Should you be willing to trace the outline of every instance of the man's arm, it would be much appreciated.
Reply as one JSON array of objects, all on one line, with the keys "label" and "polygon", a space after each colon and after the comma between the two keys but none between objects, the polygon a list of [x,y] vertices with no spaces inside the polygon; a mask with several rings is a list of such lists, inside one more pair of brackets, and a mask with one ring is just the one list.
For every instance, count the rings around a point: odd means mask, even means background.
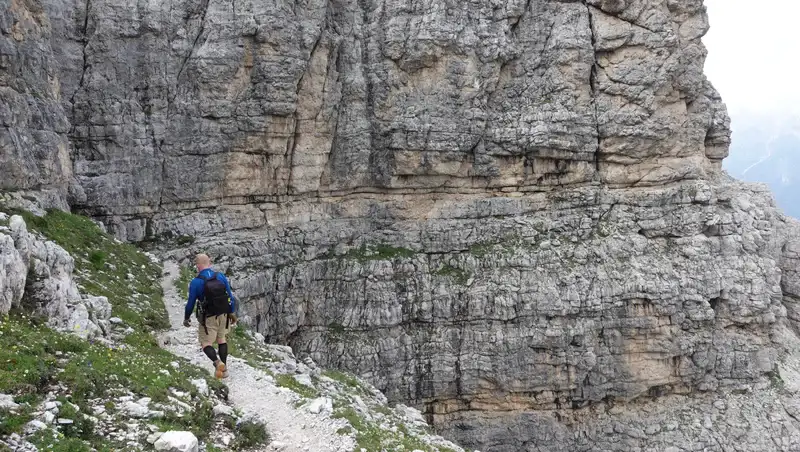
[{"label": "man's arm", "polygon": [[199,290],[202,286],[196,283],[197,277],[190,282],[189,289],[189,293],[185,309],[185,316],[184,320],[188,321],[190,318],[196,302],[199,296]]}]

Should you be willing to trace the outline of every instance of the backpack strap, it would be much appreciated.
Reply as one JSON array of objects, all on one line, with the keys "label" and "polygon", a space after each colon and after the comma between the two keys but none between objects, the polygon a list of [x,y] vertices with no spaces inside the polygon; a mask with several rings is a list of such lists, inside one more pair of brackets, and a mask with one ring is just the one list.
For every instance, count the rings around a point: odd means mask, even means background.
[{"label": "backpack strap", "polygon": [[[208,331],[206,323],[207,317],[207,312],[201,308],[202,304],[202,300],[198,303],[198,307],[200,311],[200,317],[198,320],[201,322],[206,334],[208,334]],[[212,275],[209,279],[203,276],[202,272],[198,272],[197,278],[202,280],[206,283],[212,280],[217,278],[217,272],[212,272]],[[205,294],[204,292],[203,298],[205,298]]]}]

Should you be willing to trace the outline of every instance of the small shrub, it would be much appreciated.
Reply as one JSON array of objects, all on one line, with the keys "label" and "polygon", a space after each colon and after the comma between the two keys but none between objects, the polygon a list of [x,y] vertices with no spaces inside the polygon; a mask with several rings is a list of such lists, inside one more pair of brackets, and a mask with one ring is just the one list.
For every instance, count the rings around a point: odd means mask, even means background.
[{"label": "small shrub", "polygon": [[91,262],[95,269],[100,270],[104,268],[107,255],[107,253],[100,251],[92,251],[89,255],[89,261]]},{"label": "small shrub", "polygon": [[83,415],[70,404],[66,402],[66,399],[61,398],[62,405],[59,412],[59,418],[64,418],[73,420],[73,424],[65,424],[58,426],[63,435],[68,438],[79,438],[89,440],[93,437],[94,427],[93,423],[87,419],[84,418]]},{"label": "small shrub", "polygon": [[232,446],[234,450],[239,450],[253,448],[270,442],[270,436],[265,427],[262,423],[249,420],[239,423],[236,433],[236,437]]},{"label": "small shrub", "polygon": [[69,438],[59,433],[55,433],[51,430],[42,430],[26,439],[41,450],[52,452],[89,452],[93,449],[89,444],[78,438]]},{"label": "small shrub", "polygon": [[27,414],[14,413],[0,409],[0,436],[5,436],[14,433],[20,433],[24,425],[31,420],[31,416]]}]

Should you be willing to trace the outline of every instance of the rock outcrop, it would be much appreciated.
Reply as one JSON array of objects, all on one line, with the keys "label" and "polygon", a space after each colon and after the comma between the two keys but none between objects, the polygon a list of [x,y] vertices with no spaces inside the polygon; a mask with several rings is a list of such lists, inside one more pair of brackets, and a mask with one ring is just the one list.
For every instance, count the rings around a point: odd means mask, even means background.
[{"label": "rock outcrop", "polygon": [[25,222],[19,215],[8,216],[0,211],[0,220],[5,218],[8,224],[4,225],[0,221],[0,315],[5,315],[13,308],[19,308],[31,313],[48,319],[50,325],[70,332],[84,338],[102,338],[107,334],[111,312],[111,306],[106,297],[82,295],[73,279],[74,261],[68,252],[58,245],[35,234],[28,232]]},{"label": "rock outcrop", "polygon": [[[13,0],[3,13],[4,63],[17,69],[3,76],[15,83],[2,91],[8,143],[29,136],[35,145],[3,149],[3,161],[35,167],[28,183],[15,173],[8,189],[54,188],[78,210],[102,220],[119,238],[135,241],[192,235],[195,244],[175,255],[207,250],[234,279],[246,321],[272,341],[287,343],[327,367],[342,367],[365,376],[394,401],[421,407],[435,427],[466,446],[489,450],[625,450],[667,447],[726,449],[731,443],[748,450],[798,448],[796,409],[781,396],[794,388],[793,342],[800,313],[800,227],[777,211],[764,188],[737,183],[720,171],[731,137],[723,103],[702,72],[707,18],[701,0],[622,0],[471,2],[355,0],[127,2],[60,0]],[[33,100],[33,87],[56,87],[38,101],[39,117],[9,105]],[[698,421],[707,438],[684,420],[715,408],[720,416]],[[729,406],[764,406],[735,416],[723,412]],[[61,165],[63,137],[68,136],[71,165]],[[17,286],[0,284],[4,299],[14,299]],[[767,419],[783,432],[771,443]],[[30,46],[45,49],[29,59]],[[662,431],[644,428],[664,421]]]}]

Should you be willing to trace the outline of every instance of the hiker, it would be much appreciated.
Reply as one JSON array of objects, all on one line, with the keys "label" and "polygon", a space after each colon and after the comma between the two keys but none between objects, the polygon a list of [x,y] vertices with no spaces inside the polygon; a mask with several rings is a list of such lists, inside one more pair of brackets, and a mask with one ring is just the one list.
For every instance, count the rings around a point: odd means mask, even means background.
[{"label": "hiker", "polygon": [[[184,326],[191,327],[190,317],[197,301],[196,315],[199,323],[198,328],[199,341],[203,351],[213,363],[215,368],[215,378],[228,378],[228,370],[226,364],[228,349],[226,339],[230,326],[236,322],[236,300],[232,294],[228,280],[223,274],[212,269],[209,256],[205,254],[198,254],[194,260],[199,274],[190,282],[188,299],[186,304]],[[215,341],[218,345],[219,357],[213,346]]]}]

